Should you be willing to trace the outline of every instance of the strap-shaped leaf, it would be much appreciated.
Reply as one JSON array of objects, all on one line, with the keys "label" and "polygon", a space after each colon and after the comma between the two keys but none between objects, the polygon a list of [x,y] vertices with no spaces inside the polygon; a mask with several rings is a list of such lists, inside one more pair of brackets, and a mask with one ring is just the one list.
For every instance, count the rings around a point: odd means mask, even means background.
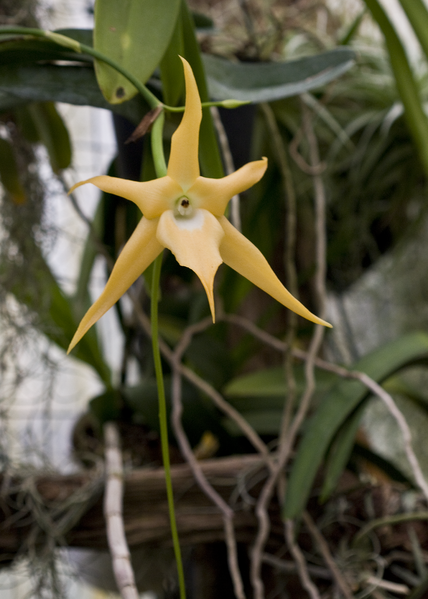
[{"label": "strap-shaped leaf", "polygon": [[53,102],[38,103],[30,104],[28,108],[36,128],[38,132],[39,138],[47,150],[53,171],[57,172],[70,166],[72,150],[71,149],[71,143],[68,131]]},{"label": "strap-shaped leaf", "polygon": [[26,196],[25,191],[21,183],[19,172],[12,146],[7,140],[0,138],[0,180],[4,187],[9,193],[12,199],[16,204],[20,204],[26,202]]},{"label": "strap-shaped leaf", "polygon": [[[364,0],[367,6],[383,33],[398,91],[402,100],[408,125],[413,138],[418,148],[420,157],[426,173],[428,173],[428,120],[425,113],[418,86],[414,76],[403,45],[381,3],[377,0]],[[413,15],[413,11],[408,11],[409,15]],[[403,3],[403,7],[407,7],[407,3]]]},{"label": "strap-shaped leaf", "polygon": [[[283,514],[285,518],[298,517],[305,508],[316,474],[330,444],[336,433],[345,421],[369,395],[368,389],[359,381],[346,379],[340,382],[324,399],[310,420],[298,449],[289,480]],[[422,333],[415,333],[400,338],[370,353],[352,366],[352,370],[364,372],[376,381],[380,383],[396,372],[411,365],[422,362],[428,364],[428,336]]]},{"label": "strap-shaped leaf", "polygon": [[[40,331],[51,341],[61,348],[66,350],[78,324],[77,320],[74,316],[70,302],[60,288],[48,265],[36,245],[33,251],[36,258],[37,268],[32,275],[37,282],[37,286],[24,285],[18,280],[10,290],[18,302],[26,306],[32,311],[39,313],[41,304],[47,306],[46,315],[43,315],[43,321],[37,322],[36,326],[40,325]],[[95,334],[86,335],[73,355],[78,359],[92,366],[108,388],[110,385],[110,374],[109,369],[101,354]]]},{"label": "strap-shaped leaf", "polygon": [[[94,48],[114,60],[131,73],[143,83],[147,81],[161,61],[175,27],[180,4],[180,0],[96,0],[95,9]],[[131,83],[116,71],[99,60],[95,62],[97,79],[104,96],[109,103],[116,104],[121,103],[135,96],[137,91]]]},{"label": "strap-shaped leaf", "polygon": [[[287,394],[287,384],[284,368],[280,366],[265,369],[239,376],[228,382],[222,392],[232,401],[242,399],[243,403],[242,406],[245,410],[245,402],[250,398],[258,398],[264,401],[268,398],[278,398],[280,401],[274,404],[282,407]],[[337,380],[337,375],[319,370],[316,373],[316,380],[317,392],[321,392],[325,393]],[[294,373],[296,388],[298,393],[303,392],[306,384],[303,366],[299,365],[294,368]],[[260,403],[259,408],[263,408],[263,403]]]},{"label": "strap-shaped leaf", "polygon": [[413,29],[424,52],[427,59],[428,59],[428,9],[422,0],[399,0]]},{"label": "strap-shaped leaf", "polygon": [[207,74],[210,94],[216,100],[233,99],[256,102],[268,102],[304,93],[328,83],[346,72],[354,64],[355,54],[350,48],[341,47],[312,56],[285,62],[261,63],[237,63],[209,55],[204,55],[204,62]]},{"label": "strap-shaped leaf", "polygon": [[99,89],[92,67],[42,64],[10,65],[0,65],[0,112],[13,109],[31,102],[43,102],[47,101],[67,103],[77,105],[88,105],[108,109],[120,114],[136,124],[141,120],[148,108],[144,101],[139,97],[120,105],[110,105],[103,97]]}]

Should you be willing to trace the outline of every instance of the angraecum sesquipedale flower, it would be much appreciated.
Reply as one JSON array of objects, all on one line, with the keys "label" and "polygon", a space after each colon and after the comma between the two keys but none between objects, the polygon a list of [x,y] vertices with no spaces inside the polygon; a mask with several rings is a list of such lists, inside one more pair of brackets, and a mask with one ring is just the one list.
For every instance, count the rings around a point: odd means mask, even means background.
[{"label": "angraecum sesquipedale flower", "polygon": [[215,274],[219,266],[223,262],[269,294],[279,302],[299,315],[315,323],[327,326],[331,325],[313,314],[291,295],[277,277],[260,251],[230,223],[224,215],[228,203],[233,196],[248,189],[260,180],[267,168],[267,158],[248,163],[234,173],[219,179],[200,177],[198,154],[200,124],[202,116],[202,107],[196,82],[190,64],[182,58],[184,70],[186,93],[185,110],[181,122],[172,137],[170,154],[166,176],[148,182],[139,182],[106,176],[97,176],[75,184],[69,192],[86,183],[91,183],[103,191],[117,195],[133,202],[140,208],[143,216],[119,255],[103,292],[83,317],[69,347],[69,353],[93,324],[110,309],[166,247],[174,254],[179,264],[193,270],[202,282],[207,295],[213,320],[215,316],[213,287]]}]

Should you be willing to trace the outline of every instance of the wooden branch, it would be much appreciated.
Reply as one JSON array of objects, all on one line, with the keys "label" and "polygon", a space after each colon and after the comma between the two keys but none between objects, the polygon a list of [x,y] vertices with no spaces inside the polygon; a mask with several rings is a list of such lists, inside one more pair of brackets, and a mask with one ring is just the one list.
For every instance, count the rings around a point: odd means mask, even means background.
[{"label": "wooden branch", "polygon": [[[66,542],[69,546],[108,549],[103,508],[103,491],[104,481],[101,473],[64,475],[57,474],[7,477],[0,474],[0,561],[10,561],[18,554],[28,550],[28,539],[36,539],[37,547],[43,546],[54,525],[58,523],[58,542]],[[123,516],[126,538],[130,547],[148,543],[170,548],[171,540],[163,468],[134,470],[124,476]],[[264,459],[257,455],[248,455],[201,461],[201,467],[206,478],[216,491],[233,509],[237,542],[252,543],[257,525],[252,506],[247,500],[247,496],[257,497],[260,487],[260,481],[256,489],[251,481],[254,475],[265,469]],[[195,481],[190,467],[186,463],[171,467],[176,507],[177,522],[181,545],[224,541],[224,523],[223,514],[206,496]],[[272,506],[273,529],[270,544],[276,547],[283,542],[282,531],[278,506]],[[38,516],[42,513],[49,517],[49,525]]]}]

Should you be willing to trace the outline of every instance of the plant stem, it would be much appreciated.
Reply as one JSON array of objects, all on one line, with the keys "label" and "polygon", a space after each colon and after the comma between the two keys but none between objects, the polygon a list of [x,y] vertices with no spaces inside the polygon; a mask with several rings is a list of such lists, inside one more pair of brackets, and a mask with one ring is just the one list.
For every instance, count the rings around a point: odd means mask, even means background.
[{"label": "plant stem", "polygon": [[102,61],[110,66],[130,81],[147,102],[151,108],[154,108],[162,103],[155,95],[151,93],[147,87],[143,84],[127,70],[118,63],[92,47],[81,43],[69,37],[57,33],[34,28],[16,27],[1,27],[0,34],[23,35],[41,38],[51,41],[78,53],[83,53],[92,56],[96,59]]},{"label": "plant stem", "polygon": [[152,284],[151,309],[151,330],[153,354],[158,391],[159,410],[160,432],[161,444],[168,503],[170,521],[173,544],[177,567],[179,587],[180,591],[180,599],[186,599],[186,595],[183,568],[175,515],[172,481],[171,477],[168,436],[167,416],[164,384],[158,336],[158,310],[159,288],[162,259],[162,254],[154,261]]},{"label": "plant stem", "polygon": [[[151,298],[151,327],[152,347],[158,393],[160,432],[162,454],[164,469],[172,539],[177,568],[180,595],[180,599],[186,599],[186,595],[183,566],[176,522],[170,463],[168,435],[168,428],[164,382],[159,344],[158,321],[158,308],[161,270],[162,264],[162,252],[156,259],[153,264]],[[151,135],[151,148],[156,174],[159,178],[166,175],[167,169],[163,146],[163,129],[165,116],[163,111],[153,124]]]}]

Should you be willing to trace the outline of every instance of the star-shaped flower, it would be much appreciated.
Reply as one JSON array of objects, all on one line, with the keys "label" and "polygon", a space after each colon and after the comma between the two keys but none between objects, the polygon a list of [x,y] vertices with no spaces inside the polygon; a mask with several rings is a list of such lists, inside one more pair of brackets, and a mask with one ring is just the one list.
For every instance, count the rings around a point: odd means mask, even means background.
[{"label": "star-shaped flower", "polygon": [[205,289],[214,321],[215,317],[213,287],[215,274],[220,264],[224,262],[281,303],[301,316],[315,323],[330,326],[327,322],[315,316],[287,291],[272,270],[261,252],[230,223],[224,215],[228,203],[233,196],[246,190],[259,181],[267,168],[267,158],[248,163],[235,172],[221,179],[211,179],[200,176],[198,157],[199,129],[202,116],[201,102],[192,69],[186,60],[182,59],[185,77],[186,95],[185,111],[180,124],[172,137],[167,176],[147,182],[138,182],[106,176],[97,176],[74,185],[70,192],[83,184],[91,183],[103,191],[117,195],[132,201],[140,208],[143,216],[118,258],[103,292],[82,319],[69,347],[69,352],[73,348],[93,324],[110,309],[163,250],[167,248],[172,251],[180,265],[190,268],[198,275]]}]

